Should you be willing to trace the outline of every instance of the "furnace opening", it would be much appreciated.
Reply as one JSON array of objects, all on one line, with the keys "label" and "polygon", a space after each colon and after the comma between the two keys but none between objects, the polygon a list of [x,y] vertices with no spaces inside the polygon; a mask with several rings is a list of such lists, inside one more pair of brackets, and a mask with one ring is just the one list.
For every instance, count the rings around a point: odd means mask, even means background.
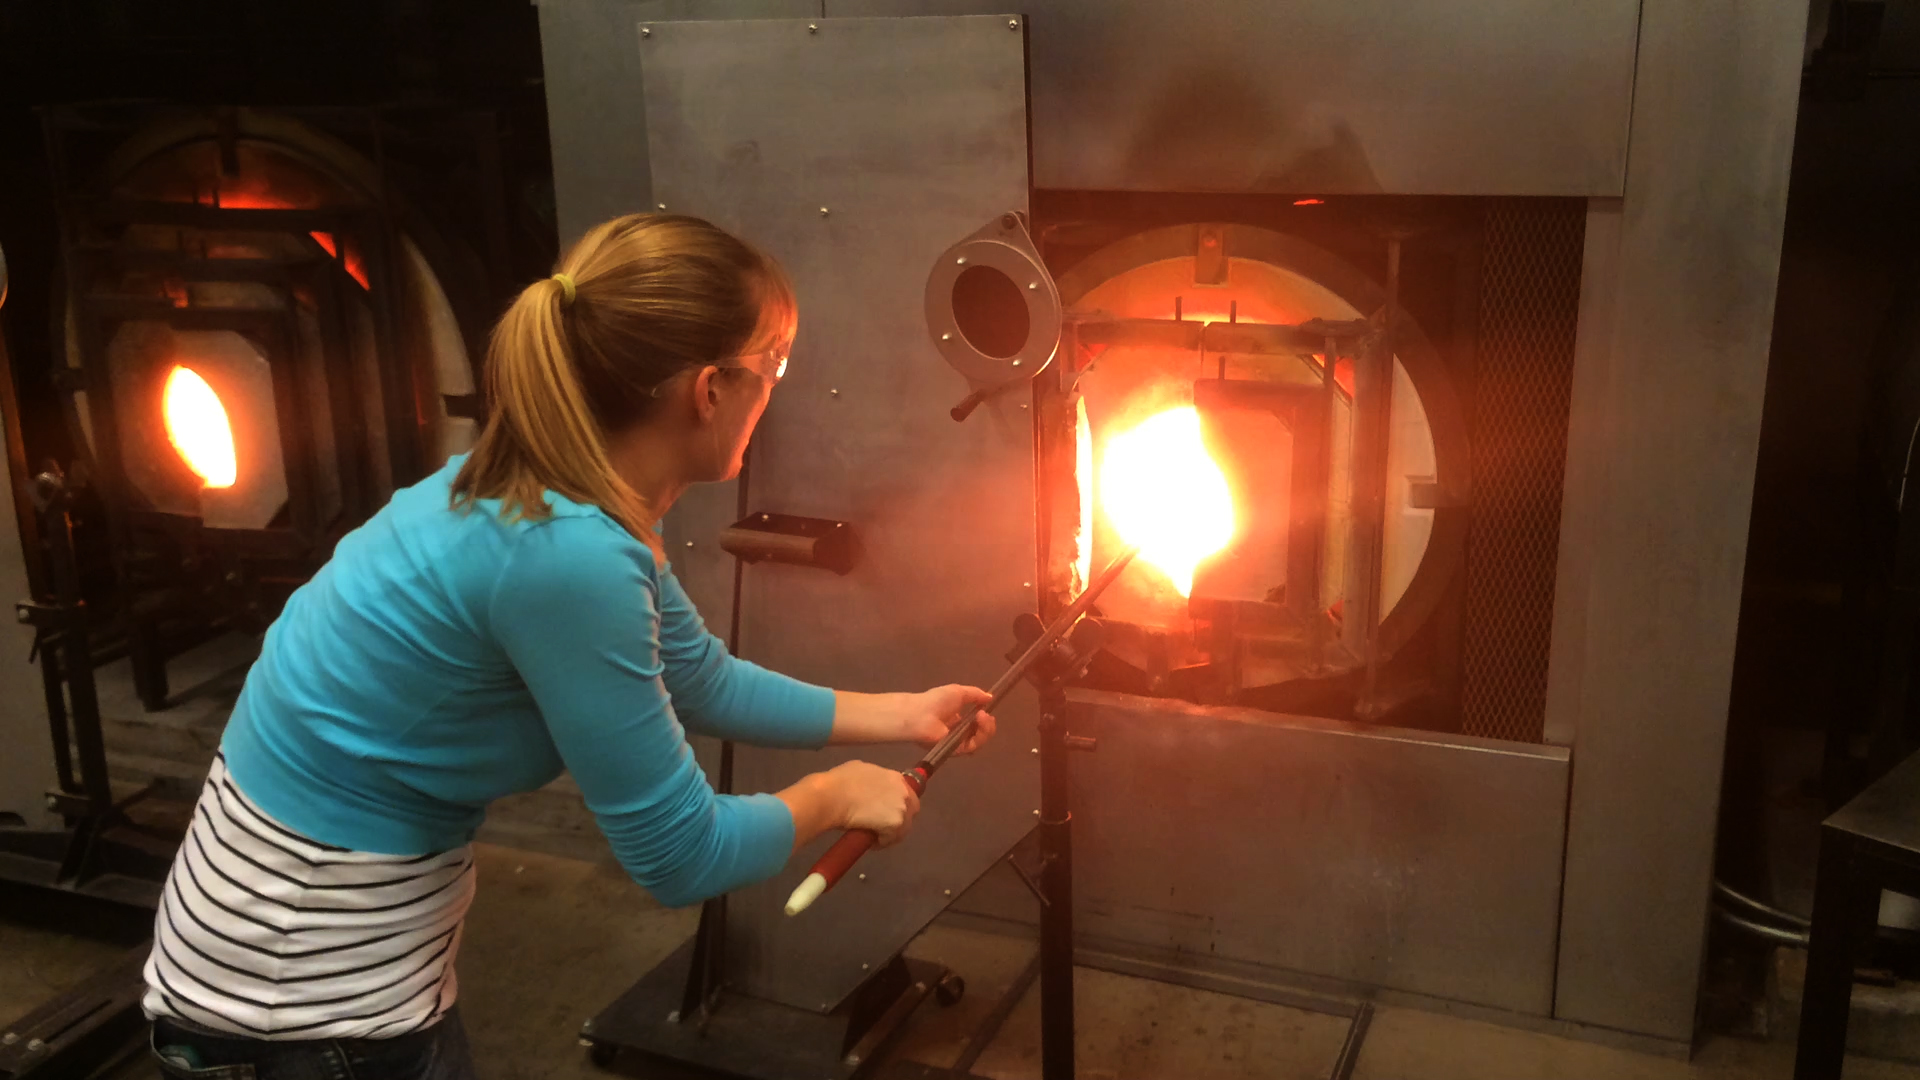
[{"label": "furnace opening", "polygon": [[188,366],[177,365],[169,373],[163,393],[163,411],[168,439],[185,464],[210,488],[227,488],[234,484],[238,472],[231,423],[219,396],[201,375]]},{"label": "furnace opening", "polygon": [[1383,343],[1381,288],[1357,270],[1291,237],[1246,226],[1185,226],[1138,234],[1086,259],[1060,280],[1073,334],[1071,397],[1073,475],[1065,480],[1080,528],[1055,580],[1081,580],[1130,545],[1142,544],[1141,561],[1159,572],[1126,574],[1099,602],[1115,631],[1103,677],[1109,688],[1213,703],[1291,701],[1307,687],[1321,712],[1367,716],[1356,680],[1397,650],[1429,618],[1456,562],[1453,549],[1431,558],[1447,480],[1463,467],[1448,421],[1457,411],[1445,371],[1427,355],[1419,327],[1403,314],[1391,356]]}]

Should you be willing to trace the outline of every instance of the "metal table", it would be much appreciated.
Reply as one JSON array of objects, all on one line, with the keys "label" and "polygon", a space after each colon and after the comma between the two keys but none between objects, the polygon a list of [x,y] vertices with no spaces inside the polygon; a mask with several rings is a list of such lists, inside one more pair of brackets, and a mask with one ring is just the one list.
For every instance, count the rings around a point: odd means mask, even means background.
[{"label": "metal table", "polygon": [[1874,937],[1882,889],[1920,897],[1920,753],[1909,757],[1828,818],[1822,825],[1812,929],[1795,1073],[1796,1080],[1834,1080],[1841,1077],[1855,961]]}]

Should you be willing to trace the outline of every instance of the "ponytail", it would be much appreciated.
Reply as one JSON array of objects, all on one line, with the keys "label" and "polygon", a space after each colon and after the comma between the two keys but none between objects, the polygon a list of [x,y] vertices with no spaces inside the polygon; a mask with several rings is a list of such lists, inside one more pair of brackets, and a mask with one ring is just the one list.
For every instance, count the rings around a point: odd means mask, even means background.
[{"label": "ponytail", "polygon": [[498,498],[506,520],[546,518],[545,491],[600,508],[665,561],[655,528],[660,514],[615,473],[608,456],[608,437],[646,418],[662,385],[682,371],[775,343],[791,326],[795,304],[788,280],[772,260],[704,220],[679,216],[631,215],[596,226],[568,251],[554,277],[531,284],[520,293],[493,331],[487,357],[486,387],[491,411],[486,427],[453,483],[452,506],[464,510],[480,499]]}]

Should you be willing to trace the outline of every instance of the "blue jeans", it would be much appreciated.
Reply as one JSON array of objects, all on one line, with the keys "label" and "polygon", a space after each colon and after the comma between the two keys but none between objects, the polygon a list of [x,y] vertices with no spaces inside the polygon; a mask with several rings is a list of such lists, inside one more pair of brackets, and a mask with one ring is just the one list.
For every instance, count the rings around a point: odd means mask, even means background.
[{"label": "blue jeans", "polygon": [[468,1040],[456,1006],[427,1030],[392,1039],[260,1040],[209,1033],[162,1018],[155,1021],[151,1045],[154,1060],[165,1080],[476,1080]]}]

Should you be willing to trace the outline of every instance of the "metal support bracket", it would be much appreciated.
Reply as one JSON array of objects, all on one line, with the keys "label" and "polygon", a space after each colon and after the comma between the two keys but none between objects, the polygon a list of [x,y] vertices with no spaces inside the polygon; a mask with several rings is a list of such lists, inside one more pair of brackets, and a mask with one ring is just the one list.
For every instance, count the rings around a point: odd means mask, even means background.
[{"label": "metal support bracket", "polygon": [[1051,363],[1061,338],[1062,306],[1058,291],[1031,237],[1023,214],[1008,211],[940,254],[930,272],[924,297],[927,325],[935,345],[947,362],[977,387],[993,387],[1037,375]]},{"label": "metal support bracket", "polygon": [[858,563],[859,547],[855,531],[848,522],[763,512],[748,515],[721,532],[719,542],[723,550],[746,563],[771,561],[825,569],[844,576]]}]

